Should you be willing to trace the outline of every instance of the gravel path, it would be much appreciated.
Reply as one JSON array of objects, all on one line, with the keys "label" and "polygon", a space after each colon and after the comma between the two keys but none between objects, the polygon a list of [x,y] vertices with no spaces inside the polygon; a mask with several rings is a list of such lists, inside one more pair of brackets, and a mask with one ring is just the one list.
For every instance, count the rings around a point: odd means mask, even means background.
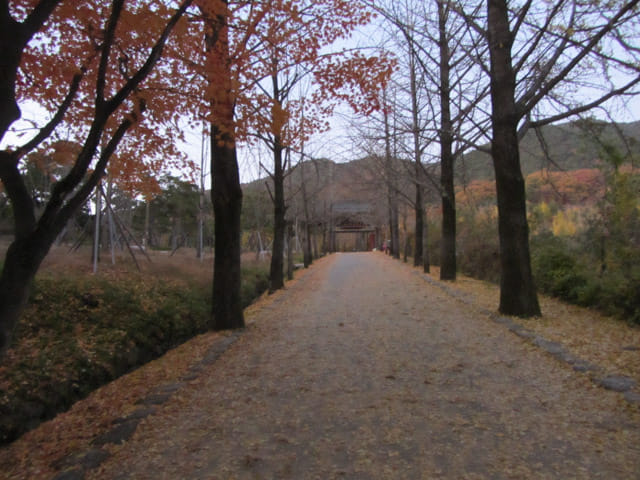
[{"label": "gravel path", "polygon": [[415,275],[414,270],[379,253],[334,255],[323,259],[251,317],[250,327],[216,362],[172,396],[156,413],[143,420],[128,443],[112,447],[112,456],[89,476],[102,479],[187,479],[415,479],[602,478],[611,479],[640,478],[640,414],[637,407],[626,403],[621,395],[595,386],[588,378],[534,346]]}]

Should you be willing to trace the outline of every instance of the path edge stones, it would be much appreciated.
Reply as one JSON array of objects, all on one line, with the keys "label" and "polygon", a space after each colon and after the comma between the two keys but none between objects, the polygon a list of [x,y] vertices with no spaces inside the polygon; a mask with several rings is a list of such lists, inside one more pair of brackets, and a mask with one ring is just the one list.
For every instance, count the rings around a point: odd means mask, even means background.
[{"label": "path edge stones", "polygon": [[504,316],[479,306],[471,300],[469,296],[442,281],[436,279],[427,274],[414,270],[414,274],[456,300],[468,306],[472,306],[478,313],[505,327],[512,333],[529,343],[541,349],[559,361],[569,366],[576,372],[587,374],[591,381],[596,385],[602,388],[623,394],[625,400],[632,405],[640,406],[640,392],[636,381],[632,378],[624,375],[614,374],[607,374],[604,368],[574,355],[560,343],[549,340],[520,324],[511,317]]},{"label": "path edge stones", "polygon": [[94,438],[91,442],[92,448],[68,456],[57,462],[54,466],[62,470],[52,477],[52,480],[83,480],[89,471],[96,468],[111,455],[104,447],[109,444],[122,444],[131,438],[141,420],[155,413],[158,406],[165,403],[189,381],[198,377],[204,369],[210,367],[234,343],[245,333],[246,329],[233,330],[235,331],[222,332],[222,336],[215,340],[200,360],[189,367],[185,373],[176,381],[160,385],[154,389],[145,397],[136,402],[140,407],[127,416],[114,419],[110,430]]}]

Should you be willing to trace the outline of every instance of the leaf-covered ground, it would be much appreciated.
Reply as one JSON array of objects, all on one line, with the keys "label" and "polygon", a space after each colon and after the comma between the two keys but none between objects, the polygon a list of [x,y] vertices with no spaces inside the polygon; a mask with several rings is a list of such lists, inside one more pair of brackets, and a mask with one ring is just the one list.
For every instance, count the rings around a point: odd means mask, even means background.
[{"label": "leaf-covered ground", "polygon": [[[517,319],[517,322],[548,340],[560,343],[575,355],[601,367],[606,372],[613,375],[624,375],[634,378],[640,386],[640,327],[622,320],[604,315],[596,311],[565,303],[557,299],[544,296],[539,296],[543,316],[539,318]],[[499,302],[499,287],[493,284],[472,279],[468,277],[460,277],[451,287],[467,296],[470,302],[486,310],[495,311]],[[438,278],[439,272],[436,267],[431,273],[432,278]]]},{"label": "leaf-covered ground", "polygon": [[[493,287],[466,279],[446,286],[460,294],[455,297],[417,275],[415,270],[380,254],[342,254],[325,258],[280,293],[260,301],[248,311],[249,329],[215,361],[197,375],[185,376],[191,366],[200,362],[221,337],[214,334],[202,335],[148,365],[100,389],[62,415],[31,432],[0,453],[0,470],[9,478],[51,478],[65,467],[63,457],[96,449],[90,441],[113,427],[112,422],[140,408],[134,403],[163,385],[179,382],[180,386],[154,413],[141,421],[129,441],[99,447],[110,455],[98,467],[88,470],[88,478],[471,478],[636,478],[640,468],[640,410],[620,394],[596,386],[588,373],[581,373],[486,316],[485,310],[495,310],[497,295]],[[637,376],[639,332],[623,323],[598,318],[586,311],[543,300],[544,318],[526,321],[527,327],[565,345],[579,357],[602,366],[607,372]]]}]

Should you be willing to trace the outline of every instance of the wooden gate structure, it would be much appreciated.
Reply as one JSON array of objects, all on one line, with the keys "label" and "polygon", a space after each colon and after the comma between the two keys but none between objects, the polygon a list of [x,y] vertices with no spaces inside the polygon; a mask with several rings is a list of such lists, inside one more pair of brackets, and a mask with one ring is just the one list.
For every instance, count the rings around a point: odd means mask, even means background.
[{"label": "wooden gate structure", "polygon": [[370,204],[355,202],[343,202],[332,205],[331,212],[330,235],[329,249],[333,252],[338,251],[371,251],[379,245],[380,241],[380,229],[371,223],[372,215],[372,210]]}]

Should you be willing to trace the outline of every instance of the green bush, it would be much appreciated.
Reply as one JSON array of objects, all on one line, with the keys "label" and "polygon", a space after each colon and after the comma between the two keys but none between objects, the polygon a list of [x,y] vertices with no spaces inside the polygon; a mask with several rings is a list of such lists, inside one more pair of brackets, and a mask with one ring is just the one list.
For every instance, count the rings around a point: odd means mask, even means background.
[{"label": "green bush", "polygon": [[461,272],[471,277],[495,283],[499,283],[500,279],[500,262],[499,245],[497,237],[489,236],[474,236],[458,242],[457,252],[458,262],[458,266]]},{"label": "green bush", "polygon": [[587,278],[586,284],[576,289],[577,297],[575,303],[581,306],[588,307],[593,307],[598,306],[602,295],[602,288],[598,279],[592,276]]},{"label": "green bush", "polygon": [[459,220],[457,240],[457,261],[459,270],[463,273],[472,277],[491,282],[498,283],[500,279],[500,265],[499,240],[496,221],[492,216],[468,214],[464,219]]},{"label": "green bush", "polygon": [[269,272],[266,267],[256,266],[249,267],[243,267],[242,275],[241,298],[243,308],[247,306],[255,299],[267,290],[269,286]]},{"label": "green bush", "polygon": [[573,302],[577,302],[580,296],[581,290],[585,288],[587,284],[586,277],[573,256],[564,251],[554,249],[551,249],[540,252],[533,256],[532,266],[537,287],[543,292]]},{"label": "green bush", "polygon": [[549,234],[533,237],[531,242],[532,254],[532,266],[537,287],[542,292],[585,307],[594,307],[607,314],[612,315],[640,325],[640,259],[634,250],[625,251],[612,257],[609,262],[609,266],[604,272],[600,272],[600,264],[579,242],[575,247],[567,241]]},{"label": "green bush", "polygon": [[617,316],[635,324],[640,325],[640,267],[636,267],[629,275],[625,275],[618,271],[606,273],[601,277],[600,289],[596,304],[598,308],[609,314]]}]

